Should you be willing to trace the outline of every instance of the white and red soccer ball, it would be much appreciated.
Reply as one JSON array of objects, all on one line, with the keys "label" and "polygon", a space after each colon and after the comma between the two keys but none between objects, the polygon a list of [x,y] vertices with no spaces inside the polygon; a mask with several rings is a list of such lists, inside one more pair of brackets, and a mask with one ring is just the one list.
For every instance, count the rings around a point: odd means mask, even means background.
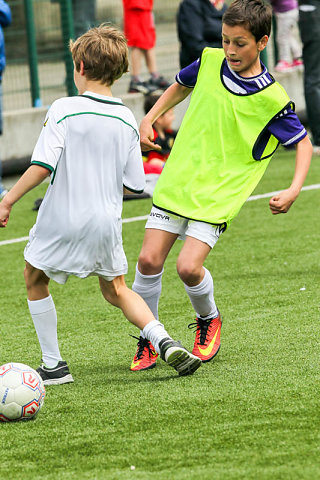
[{"label": "white and red soccer ball", "polygon": [[38,413],[43,405],[45,394],[45,388],[42,380],[40,376],[35,370],[28,366],[20,363],[8,363],[0,366],[0,422],[5,422],[21,420],[26,420],[34,418]]}]

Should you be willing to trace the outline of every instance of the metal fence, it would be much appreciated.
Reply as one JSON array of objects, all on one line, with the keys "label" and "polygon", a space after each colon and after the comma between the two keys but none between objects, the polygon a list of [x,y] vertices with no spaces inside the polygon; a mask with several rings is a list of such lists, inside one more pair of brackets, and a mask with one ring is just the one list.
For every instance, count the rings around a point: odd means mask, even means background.
[{"label": "metal fence", "polygon": [[[5,111],[51,104],[55,99],[70,93],[75,88],[70,77],[68,69],[72,68],[71,58],[67,47],[69,38],[87,29],[90,25],[105,22],[109,22],[122,28],[122,0],[8,0],[12,13],[12,25],[4,30],[7,58],[7,65],[3,78],[3,102]],[[157,30],[157,48],[158,66],[161,73],[171,77],[178,67],[178,44],[175,25],[176,12],[180,0],[154,0],[154,11]],[[126,92],[128,78],[124,78],[118,82],[114,93],[120,95]]]}]

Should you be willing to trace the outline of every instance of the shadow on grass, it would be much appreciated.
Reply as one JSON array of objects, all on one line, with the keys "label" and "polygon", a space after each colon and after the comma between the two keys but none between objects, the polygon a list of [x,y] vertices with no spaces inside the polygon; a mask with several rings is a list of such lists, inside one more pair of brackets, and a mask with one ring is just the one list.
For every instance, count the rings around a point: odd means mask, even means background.
[{"label": "shadow on grass", "polygon": [[[78,381],[82,383],[88,381],[85,379],[90,378],[91,384],[98,384],[102,381],[110,383],[119,384],[160,383],[165,381],[176,380],[182,381],[185,377],[187,379],[190,377],[203,379],[204,376],[208,374],[208,365],[202,365],[193,375],[181,376],[174,370],[169,367],[164,363],[160,362],[154,369],[135,372],[130,371],[127,364],[119,365],[111,365],[99,366],[99,374],[95,368],[81,368],[81,372]],[[75,383],[77,380],[78,376],[75,371]],[[85,376],[83,373],[85,370]]]}]

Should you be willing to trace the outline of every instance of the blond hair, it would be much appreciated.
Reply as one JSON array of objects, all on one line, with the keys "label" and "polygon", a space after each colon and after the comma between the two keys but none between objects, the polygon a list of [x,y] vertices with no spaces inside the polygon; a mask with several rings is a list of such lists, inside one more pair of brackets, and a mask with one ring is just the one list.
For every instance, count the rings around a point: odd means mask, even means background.
[{"label": "blond hair", "polygon": [[99,26],[89,30],[74,41],[70,40],[70,49],[76,70],[80,72],[80,63],[83,62],[84,66],[84,74],[88,80],[98,81],[105,85],[110,86],[125,73],[128,71],[128,50],[126,38],[122,32],[115,27],[105,24]]}]

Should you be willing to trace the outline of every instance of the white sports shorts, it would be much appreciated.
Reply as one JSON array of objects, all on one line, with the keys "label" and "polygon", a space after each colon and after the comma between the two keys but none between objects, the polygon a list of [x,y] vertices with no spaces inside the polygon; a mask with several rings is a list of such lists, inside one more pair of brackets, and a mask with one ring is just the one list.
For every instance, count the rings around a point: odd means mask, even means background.
[{"label": "white sports shorts", "polygon": [[215,226],[204,222],[191,220],[186,218],[181,217],[157,208],[158,207],[153,206],[146,224],[145,228],[156,229],[178,234],[180,239],[185,240],[187,236],[195,238],[207,244],[208,244],[212,249],[218,240],[221,233],[219,226]]},{"label": "white sports shorts", "polygon": [[86,278],[90,276],[96,276],[100,277],[109,282],[115,279],[115,278],[120,275],[112,276],[108,276],[100,275],[96,273],[91,273],[85,277],[84,276],[80,276],[75,274],[61,271],[52,269],[44,269],[43,271],[47,277],[48,277],[53,280],[57,283],[61,284],[65,284],[70,276],[77,276],[80,278]]}]

